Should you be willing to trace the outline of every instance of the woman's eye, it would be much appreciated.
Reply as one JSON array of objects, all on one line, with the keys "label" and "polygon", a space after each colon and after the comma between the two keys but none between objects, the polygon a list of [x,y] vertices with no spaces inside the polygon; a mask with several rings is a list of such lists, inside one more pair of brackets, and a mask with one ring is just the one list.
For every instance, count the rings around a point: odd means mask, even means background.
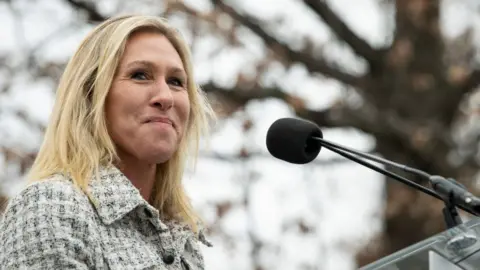
[{"label": "woman's eye", "polygon": [[147,80],[147,74],[145,72],[141,71],[137,71],[137,72],[132,73],[131,78],[137,80]]},{"label": "woman's eye", "polygon": [[178,87],[183,87],[184,85],[184,83],[182,79],[178,78],[170,78],[168,81],[168,83]]}]

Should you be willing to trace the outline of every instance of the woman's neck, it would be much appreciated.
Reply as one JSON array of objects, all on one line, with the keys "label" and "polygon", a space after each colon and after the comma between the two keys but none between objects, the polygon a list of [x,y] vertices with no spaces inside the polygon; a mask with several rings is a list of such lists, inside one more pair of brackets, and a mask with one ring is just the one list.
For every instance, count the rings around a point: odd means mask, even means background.
[{"label": "woman's neck", "polygon": [[155,182],[156,170],[156,164],[148,164],[130,161],[128,160],[122,159],[121,165],[117,167],[131,182],[139,191],[142,196],[146,201],[150,201],[151,194],[153,190]]}]

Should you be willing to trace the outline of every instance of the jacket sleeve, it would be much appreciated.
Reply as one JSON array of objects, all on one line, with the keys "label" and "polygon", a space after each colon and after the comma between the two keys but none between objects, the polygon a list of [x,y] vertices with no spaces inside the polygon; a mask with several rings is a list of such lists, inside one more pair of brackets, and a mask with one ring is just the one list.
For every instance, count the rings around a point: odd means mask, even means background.
[{"label": "jacket sleeve", "polygon": [[79,194],[70,183],[63,181],[47,181],[32,184],[11,200],[0,224],[0,269],[88,269],[91,264],[92,255],[88,248],[89,228],[88,215],[79,202]]}]

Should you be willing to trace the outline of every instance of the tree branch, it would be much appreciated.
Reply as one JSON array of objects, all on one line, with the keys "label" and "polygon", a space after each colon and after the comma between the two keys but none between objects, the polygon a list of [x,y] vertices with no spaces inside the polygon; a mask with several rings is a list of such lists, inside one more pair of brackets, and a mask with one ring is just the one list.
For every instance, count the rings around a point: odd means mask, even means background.
[{"label": "tree branch", "polygon": [[243,89],[235,87],[236,88],[223,88],[216,85],[212,83],[208,83],[201,86],[202,90],[206,93],[215,95],[221,98],[240,105],[241,107],[252,100],[257,100],[269,98],[278,98],[284,100],[288,99],[289,94],[287,94],[279,88],[261,88]]},{"label": "tree branch", "polygon": [[[310,54],[303,52],[298,52],[294,51],[287,45],[279,41],[271,35],[266,32],[258,23],[255,23],[256,19],[246,15],[242,15],[237,12],[231,7],[225,4],[220,0],[212,0],[213,3],[230,16],[259,36],[272,50],[281,52],[282,56],[293,62],[295,61],[303,63],[310,72],[320,73],[327,77],[334,79],[351,86],[358,87],[360,84],[361,78],[352,75],[333,67],[325,61],[320,59],[314,59]],[[95,22],[99,22],[107,19],[107,17],[99,13],[93,5],[77,0],[66,0],[75,8],[84,11],[87,15],[89,20]]]},{"label": "tree branch", "polygon": [[463,86],[463,94],[466,94],[474,90],[480,86],[480,70],[476,69],[474,70],[473,70],[465,82]]},{"label": "tree branch", "polygon": [[368,62],[372,65],[375,65],[381,61],[381,52],[372,48],[364,39],[360,37],[350,29],[342,19],[322,0],[304,0],[305,4],[315,11],[330,28],[336,35],[350,46],[356,54],[364,58]]},{"label": "tree branch", "polygon": [[327,127],[349,127],[356,128],[363,131],[363,132],[370,133],[374,132],[375,123],[378,118],[373,114],[367,114],[366,108],[355,110],[349,108],[344,105],[340,105],[336,106],[335,105],[331,107],[323,110],[318,111],[301,109],[296,111],[296,113],[299,117],[311,120],[320,126]]},{"label": "tree branch", "polygon": [[88,3],[77,0],[66,0],[70,5],[76,9],[84,11],[87,15],[89,21],[94,22],[99,22],[103,21],[107,19],[107,17],[99,13],[98,11],[92,3]]},{"label": "tree branch", "polygon": [[293,51],[289,46],[282,42],[281,42],[264,30],[257,21],[257,19],[247,15],[240,14],[233,8],[227,5],[220,0],[212,0],[213,4],[220,8],[224,12],[230,16],[235,20],[252,31],[262,39],[270,49],[276,52],[280,51],[281,56],[284,56],[288,60],[294,62],[300,62],[304,64],[310,72],[315,72],[320,73],[326,76],[352,86],[357,87],[360,85],[361,78],[352,75],[333,67],[332,65],[321,59],[316,59],[311,55],[307,53]]},{"label": "tree branch", "polygon": [[[286,93],[280,88],[268,88],[254,87],[250,89],[241,89],[237,87],[229,88],[223,88],[209,83],[202,86],[203,91],[220,98],[222,102],[230,104],[236,109],[244,106],[249,102],[253,100],[260,100],[270,98],[277,98],[284,101],[292,107],[295,111],[296,115],[302,118],[308,119],[324,127],[353,127],[368,133],[378,133],[382,128],[377,123],[379,120],[379,114],[369,106],[363,106],[358,109],[352,109],[345,105],[335,105],[327,109],[319,111],[312,110],[305,108],[304,101],[300,98]],[[379,131],[373,128],[379,127]]]}]

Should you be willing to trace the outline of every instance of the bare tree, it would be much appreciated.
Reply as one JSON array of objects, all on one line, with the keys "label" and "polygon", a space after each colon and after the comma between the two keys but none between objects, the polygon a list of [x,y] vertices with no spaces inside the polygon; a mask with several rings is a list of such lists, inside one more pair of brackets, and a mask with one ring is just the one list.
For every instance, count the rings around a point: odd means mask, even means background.
[{"label": "bare tree", "polygon": [[[470,187],[479,167],[476,155],[479,132],[478,128],[469,126],[472,116],[464,109],[473,98],[480,82],[480,72],[475,61],[476,54],[470,31],[453,41],[446,39],[440,28],[441,0],[407,0],[385,1],[385,5],[395,10],[393,14],[394,29],[388,46],[374,47],[354,31],[324,0],[304,0],[299,2],[329,28],[336,38],[336,42],[349,48],[360,61],[366,65],[365,72],[359,73],[330,60],[322,54],[322,44],[315,44],[306,37],[300,49],[285,41],[273,29],[274,22],[258,19],[247,10],[243,10],[232,1],[211,0],[212,8],[207,11],[199,11],[180,1],[162,1],[162,16],[181,14],[190,18],[192,35],[201,35],[203,31],[208,31],[224,38],[230,46],[242,46],[240,32],[245,31],[261,40],[268,50],[267,56],[256,64],[256,75],[252,78],[240,73],[234,86],[226,88],[212,82],[205,83],[202,87],[213,99],[220,101],[217,108],[227,115],[240,109],[253,100],[272,98],[283,100],[293,108],[298,116],[311,120],[325,128],[354,128],[372,136],[376,139],[376,146],[372,151],[389,159],[404,163],[429,172],[455,178]],[[441,214],[442,203],[392,181],[387,181],[386,192],[388,198],[384,218],[384,230],[373,246],[357,256],[358,264],[363,265],[414,243],[445,229]],[[264,86],[259,79],[272,63],[278,63],[288,68],[294,65],[302,65],[311,75],[335,80],[342,84],[348,95],[327,109],[319,110],[308,109],[303,99],[290,93],[280,85]],[[94,1],[64,0],[81,14],[88,22],[97,23],[109,17],[108,13],[103,13]],[[361,101],[353,104],[348,100],[349,95],[355,95]],[[226,26],[219,22],[227,20],[232,22]]]},{"label": "bare tree", "polygon": [[[395,27],[390,45],[376,49],[354,32],[324,1],[304,0],[302,4],[306,6],[324,22],[342,43],[348,45],[353,52],[367,64],[367,72],[359,75],[348,72],[343,68],[316,55],[314,46],[306,46],[303,50],[294,49],[269,30],[269,24],[223,1],[213,0],[214,9],[211,16],[227,15],[234,20],[234,27],[247,28],[263,41],[273,54],[271,61],[278,61],[286,65],[301,64],[313,75],[321,75],[338,81],[362,98],[361,106],[352,106],[347,102],[339,102],[326,110],[314,111],[306,109],[302,101],[280,88],[264,88],[254,81],[249,85],[240,79],[234,88],[226,89],[211,84],[203,85],[206,91],[222,98],[239,107],[251,100],[272,97],[284,100],[293,106],[298,116],[309,119],[324,127],[352,127],[376,137],[376,145],[374,151],[386,158],[411,165],[426,171],[454,178],[469,186],[479,169],[475,154],[478,135],[459,139],[457,130],[471,117],[461,108],[479,86],[480,73],[474,60],[475,52],[469,31],[453,42],[446,40],[440,28],[440,0],[417,1],[413,0],[390,1],[395,10],[394,17]],[[379,235],[374,248],[367,249],[368,253],[358,255],[358,265],[363,265],[445,229],[440,210],[442,203],[391,181],[387,181],[387,203],[383,234]],[[206,18],[183,6],[184,11],[199,18]],[[452,155],[456,161],[452,163]]]}]

